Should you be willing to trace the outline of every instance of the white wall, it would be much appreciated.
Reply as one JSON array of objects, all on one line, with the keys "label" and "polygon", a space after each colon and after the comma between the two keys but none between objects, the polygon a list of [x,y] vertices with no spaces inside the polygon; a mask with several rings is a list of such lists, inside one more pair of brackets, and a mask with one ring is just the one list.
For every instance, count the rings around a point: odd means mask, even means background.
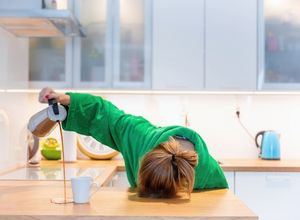
[{"label": "white wall", "polygon": [[[108,95],[106,93],[105,97],[113,102],[120,108],[131,114],[141,115],[148,119],[154,124],[162,126],[175,124],[184,125],[184,115],[187,114],[190,123],[190,127],[198,132],[206,141],[210,151],[216,158],[235,158],[239,159],[244,158],[257,158],[258,152],[253,140],[241,127],[235,115],[236,109],[239,107],[241,120],[253,136],[258,132],[262,130],[274,130],[280,133],[281,141],[282,159],[300,159],[300,137],[299,133],[300,129],[300,95],[233,95],[229,94],[223,95],[140,95],[124,95],[120,94]],[[30,100],[30,111],[32,114],[47,106],[37,103],[37,94],[32,94]]]},{"label": "white wall", "polygon": [[[219,159],[230,159],[257,158],[258,152],[253,140],[243,129],[240,125],[235,114],[237,107],[241,113],[240,118],[253,137],[258,131],[271,129],[280,133],[281,139],[281,151],[282,159],[300,159],[300,137],[299,133],[300,129],[300,95],[248,95],[216,94],[184,95],[143,95],[105,94],[104,97],[110,100],[120,108],[131,114],[142,115],[153,123],[160,126],[175,125],[185,125],[185,114],[187,114],[190,125],[190,127],[198,132],[206,142],[212,155]],[[48,106],[37,102],[37,93],[28,93],[0,91],[0,140],[2,141],[0,163],[0,171],[13,166],[18,163],[25,163],[27,153],[26,132],[26,127],[29,117],[38,111]],[[58,137],[58,129],[51,136]]]},{"label": "white wall", "polygon": [[166,125],[177,124],[184,125],[184,114],[186,113],[190,122],[190,127],[198,132],[202,136],[209,146],[210,152],[218,158],[257,158],[258,151],[253,141],[240,125],[235,114],[237,106],[240,110],[241,114],[241,120],[254,137],[258,131],[270,129],[277,131],[281,134],[281,140],[282,158],[291,159],[291,158],[300,159],[300,137],[299,133],[300,127],[300,96],[275,96],[268,95],[264,96],[230,95],[193,95],[179,96],[175,96],[151,96],[143,97],[139,96],[133,97],[122,96],[116,97],[108,97],[122,108],[134,114],[142,114],[147,118],[157,125]]},{"label": "white wall", "polygon": [[[0,140],[1,145],[0,170],[11,167],[20,162],[24,161],[26,157],[26,131],[25,127],[28,110],[28,103],[27,99],[28,95],[25,93],[12,93],[0,92]],[[0,90],[12,88],[27,88],[28,82],[28,39],[21,38],[17,38],[0,28]]]}]

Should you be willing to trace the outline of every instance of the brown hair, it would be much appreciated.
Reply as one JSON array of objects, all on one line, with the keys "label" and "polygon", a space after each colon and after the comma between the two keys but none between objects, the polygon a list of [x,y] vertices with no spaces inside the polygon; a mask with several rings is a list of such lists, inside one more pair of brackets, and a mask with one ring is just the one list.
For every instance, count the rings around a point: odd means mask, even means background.
[{"label": "brown hair", "polygon": [[178,191],[182,190],[187,192],[189,196],[193,189],[194,182],[195,176],[194,178],[195,173],[194,169],[198,162],[198,156],[195,151],[181,150],[180,145],[174,138],[170,138],[170,140],[159,145],[151,151],[145,155],[141,162],[139,173],[139,177],[138,192],[139,196],[143,197],[166,198],[170,198],[175,197]]}]

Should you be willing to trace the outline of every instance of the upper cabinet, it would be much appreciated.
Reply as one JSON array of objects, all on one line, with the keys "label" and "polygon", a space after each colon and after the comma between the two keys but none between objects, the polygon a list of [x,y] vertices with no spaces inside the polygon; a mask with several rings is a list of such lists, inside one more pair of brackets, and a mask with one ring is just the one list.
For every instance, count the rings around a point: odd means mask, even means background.
[{"label": "upper cabinet", "polygon": [[162,1],[156,0],[153,6],[153,63],[152,72],[154,89],[212,90],[256,90],[257,62],[257,2],[250,0],[227,0],[223,1],[213,0],[206,1],[202,0],[166,0]]},{"label": "upper cabinet", "polygon": [[300,36],[299,7],[299,1],[293,0],[278,1],[270,0],[266,0],[262,1],[259,1],[259,43],[260,41],[259,50],[259,78],[258,85],[259,89],[284,90],[291,90],[300,89],[300,64],[299,60],[300,54]]},{"label": "upper cabinet", "polygon": [[74,87],[108,87],[111,85],[112,63],[112,25],[111,6],[109,1],[103,0],[80,0],[75,5],[75,13],[86,31],[86,38],[77,38],[74,42]]},{"label": "upper cabinet", "polygon": [[113,0],[109,1],[105,0],[82,0],[76,2],[75,9],[80,21],[85,29],[87,37],[75,40],[75,71],[76,75],[75,80],[75,87],[117,88],[150,88],[150,70],[151,38],[150,34],[151,26],[151,1],[147,0]]},{"label": "upper cabinet", "polygon": [[56,88],[68,88],[72,87],[72,39],[66,38],[29,38],[29,84],[30,88],[37,88],[45,86],[52,86]]},{"label": "upper cabinet", "polygon": [[204,7],[204,0],[153,0],[153,22],[152,67],[152,87],[155,89],[168,89],[191,90],[200,90],[204,89],[204,60],[205,62],[204,55],[205,50],[204,39],[204,16],[205,12]]},{"label": "upper cabinet", "polygon": [[12,35],[4,30],[0,29],[0,85],[0,89],[13,89],[17,88],[20,89],[24,89],[28,88],[28,60],[29,62],[28,53],[28,39],[17,38]]},{"label": "upper cabinet", "polygon": [[150,88],[151,40],[151,0],[77,0],[75,1],[70,1],[68,6],[75,14],[84,30],[86,37],[80,38],[62,38],[30,39],[30,81],[32,87],[39,87],[43,84],[48,83],[57,87],[90,88]]},{"label": "upper cabinet", "polygon": [[206,0],[205,21],[205,89],[212,90],[256,90],[257,60],[257,1],[249,0],[225,0],[221,1],[217,0]]},{"label": "upper cabinet", "polygon": [[[260,1],[246,0],[130,0],[55,0],[59,3],[64,2],[63,6],[75,14],[86,33],[86,37],[82,38],[77,37],[29,38],[29,74],[23,76],[28,77],[30,88],[42,87],[46,85],[64,88],[92,88],[178,90],[247,90],[284,89],[300,89],[300,63],[298,59],[300,52],[300,25],[298,17],[298,3],[294,0],[281,1],[267,0]],[[9,0],[0,0],[0,7],[4,7],[4,2]],[[0,44],[5,44],[4,39]],[[25,48],[22,52],[28,52]]]}]

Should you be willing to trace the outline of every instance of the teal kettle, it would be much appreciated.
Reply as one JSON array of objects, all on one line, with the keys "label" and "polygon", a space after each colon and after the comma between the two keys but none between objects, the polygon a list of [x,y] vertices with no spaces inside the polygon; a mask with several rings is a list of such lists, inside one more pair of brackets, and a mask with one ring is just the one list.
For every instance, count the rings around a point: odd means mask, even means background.
[{"label": "teal kettle", "polygon": [[[279,134],[274,131],[269,130],[267,131],[261,131],[256,134],[255,139],[256,146],[260,149],[259,157],[261,157],[261,159],[270,160],[280,160],[280,147]],[[260,143],[258,143],[259,139],[261,140]]]}]

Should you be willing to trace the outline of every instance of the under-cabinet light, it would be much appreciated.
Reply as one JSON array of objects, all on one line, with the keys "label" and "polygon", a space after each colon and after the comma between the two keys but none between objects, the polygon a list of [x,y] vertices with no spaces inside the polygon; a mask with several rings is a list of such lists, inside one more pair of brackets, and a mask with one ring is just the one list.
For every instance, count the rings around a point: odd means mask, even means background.
[{"label": "under-cabinet light", "polygon": [[[54,90],[60,93],[69,92],[74,92],[104,94],[136,95],[300,95],[300,91],[190,91],[168,90],[170,91],[162,90],[98,90],[72,89],[56,89]],[[2,93],[28,93],[35,94],[40,92],[40,90],[38,89],[0,89],[1,94]]]}]

